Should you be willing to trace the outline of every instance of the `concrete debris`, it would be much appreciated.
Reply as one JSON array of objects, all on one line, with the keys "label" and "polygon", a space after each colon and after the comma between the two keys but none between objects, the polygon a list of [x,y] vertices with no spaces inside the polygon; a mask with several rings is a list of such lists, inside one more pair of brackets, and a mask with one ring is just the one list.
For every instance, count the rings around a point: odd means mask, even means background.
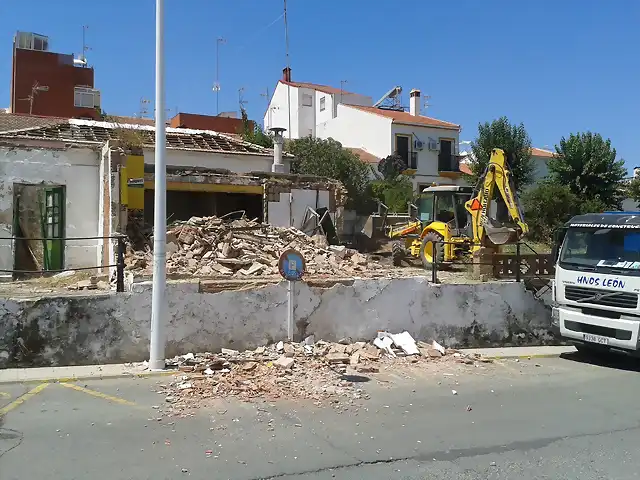
[{"label": "concrete debris", "polygon": [[[459,361],[478,367],[484,362],[481,357],[449,349],[443,354],[431,348],[438,356],[422,353],[430,343],[418,342],[418,353],[410,355],[392,341],[397,336],[400,344],[406,346],[405,341],[412,337],[408,334],[393,335],[383,331],[373,343],[383,342],[395,356],[390,355],[386,349],[380,350],[373,344],[360,341],[348,344],[318,340],[309,345],[313,339],[308,337],[301,342],[280,342],[242,352],[225,348],[219,353],[189,353],[166,360],[166,365],[179,371],[174,380],[157,391],[165,397],[164,415],[179,415],[203,405],[208,400],[233,397],[243,400],[287,398],[292,399],[310,399],[318,402],[329,401],[335,409],[346,408],[358,399],[368,399],[368,394],[347,378],[351,376],[374,374],[383,369],[397,370],[409,365],[420,368],[421,362],[432,363],[447,362],[447,369],[457,364],[459,368],[467,368]],[[411,352],[411,341],[407,349]],[[181,371],[185,366],[187,371]]]},{"label": "concrete debris", "polygon": [[[306,259],[306,273],[339,276],[365,276],[382,268],[378,263],[352,249],[341,246],[328,246],[325,236],[317,235],[311,237],[292,227],[282,228],[244,218],[230,220],[214,217],[193,217],[186,222],[179,222],[169,226],[167,234],[167,273],[172,274],[236,277],[240,278],[278,275],[278,260],[281,253],[290,248],[300,251]],[[128,244],[125,259],[126,269],[137,273],[150,274],[152,267],[152,246],[149,242],[142,250],[135,250]]]}]

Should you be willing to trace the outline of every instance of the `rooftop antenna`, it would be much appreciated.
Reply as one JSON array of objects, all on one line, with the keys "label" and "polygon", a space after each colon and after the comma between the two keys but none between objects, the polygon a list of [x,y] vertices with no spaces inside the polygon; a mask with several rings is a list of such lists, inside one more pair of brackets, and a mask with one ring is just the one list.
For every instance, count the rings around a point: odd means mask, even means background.
[{"label": "rooftop antenna", "polygon": [[[289,73],[290,71],[289,42],[288,26],[287,15],[287,0],[284,0],[284,12],[285,40],[286,63]],[[288,121],[288,135],[290,141],[291,139],[291,110],[290,87],[290,82],[287,82],[287,89]]]},{"label": "rooftop antenna", "polygon": [[342,103],[343,97],[344,85],[348,83],[348,81],[346,80],[341,80],[340,83],[340,103]]},{"label": "rooftop antenna", "polygon": [[139,118],[145,118],[146,115],[148,115],[148,105],[150,104],[150,100],[143,97],[140,98],[139,113]]},{"label": "rooftop antenna", "polygon": [[216,40],[216,79],[213,87],[213,91],[216,92],[216,115],[220,114],[219,113],[219,93],[220,89],[219,74],[219,49],[220,45],[225,44],[226,40],[222,37],[218,37]]},{"label": "rooftop antenna", "polygon": [[239,107],[241,111],[244,110],[244,106],[249,102],[245,100],[244,101],[243,94],[245,89],[244,87],[240,87],[238,90],[238,97]]},{"label": "rooftop antenna", "polygon": [[423,108],[425,112],[431,105],[429,101],[430,101],[431,96],[429,95],[425,95],[423,98]]},{"label": "rooftop antenna", "polygon": [[45,92],[49,91],[49,87],[41,85],[36,80],[31,88],[31,92],[29,96],[19,100],[29,101],[29,115],[32,115],[33,111],[33,106],[35,98],[39,92]]},{"label": "rooftop antenna", "polygon": [[78,59],[74,59],[74,65],[85,67],[87,66],[87,60],[86,53],[92,49],[86,44],[86,33],[88,29],[88,25],[82,25],[82,49]]}]

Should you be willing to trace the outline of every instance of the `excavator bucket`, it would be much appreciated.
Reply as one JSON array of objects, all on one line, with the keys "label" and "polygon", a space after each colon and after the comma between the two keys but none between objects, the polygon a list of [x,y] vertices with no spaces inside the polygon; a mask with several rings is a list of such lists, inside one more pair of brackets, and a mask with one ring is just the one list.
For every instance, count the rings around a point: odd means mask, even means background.
[{"label": "excavator bucket", "polygon": [[373,236],[374,221],[372,215],[370,215],[366,221],[361,231],[365,236],[371,239]]},{"label": "excavator bucket", "polygon": [[495,245],[502,245],[506,244],[513,243],[517,240],[518,236],[517,229],[509,227],[492,227],[486,226],[485,230],[488,240]]}]

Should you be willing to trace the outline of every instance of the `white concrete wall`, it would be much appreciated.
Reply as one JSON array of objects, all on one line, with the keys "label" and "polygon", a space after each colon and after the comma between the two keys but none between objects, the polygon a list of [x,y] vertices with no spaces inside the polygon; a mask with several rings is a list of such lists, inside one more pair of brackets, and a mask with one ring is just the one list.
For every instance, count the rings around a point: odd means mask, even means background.
[{"label": "white concrete wall", "polygon": [[[306,137],[308,136],[315,137],[316,114],[315,105],[315,91],[307,88],[298,89],[298,102],[297,106],[298,112],[298,133],[299,137]],[[305,105],[305,96],[312,101],[310,106]]]},{"label": "white concrete wall", "polygon": [[391,141],[391,119],[372,114],[343,105],[338,105],[338,114],[336,118],[318,124],[316,131],[318,138],[333,138],[346,147],[362,148],[376,156],[382,158],[390,154],[392,146]]},{"label": "white concrete wall", "polygon": [[[232,172],[241,174],[251,172],[271,172],[271,168],[273,163],[273,156],[266,156],[243,154],[227,154],[200,152],[167,149],[166,158],[166,162],[167,166],[185,167],[203,167],[215,169],[226,169]],[[150,165],[155,164],[155,153],[154,149],[144,149],[144,163]],[[289,159],[284,156],[283,161],[287,173],[289,170]]]},{"label": "white concrete wall", "polygon": [[[100,185],[99,169],[100,165],[100,152],[82,148],[65,150],[53,150],[38,148],[16,148],[0,147],[0,237],[13,236],[13,183],[53,185],[62,185],[66,187],[65,237],[98,237]],[[96,265],[98,240],[73,241],[69,240],[65,242],[65,268],[85,267]],[[14,266],[14,255],[11,241],[0,240],[0,269],[12,270]]]},{"label": "white concrete wall", "polygon": [[[317,340],[335,341],[346,337],[370,341],[380,329],[397,333],[406,330],[418,340],[436,340],[448,347],[552,344],[553,338],[549,335],[550,311],[519,283],[449,284],[433,285],[424,277],[398,279],[358,279],[328,288],[311,287],[302,282],[297,283],[295,297],[295,338],[300,339],[312,333]],[[148,359],[151,284],[133,285],[133,293],[81,297],[77,296],[57,297],[34,300],[0,299],[0,369],[12,366],[38,366],[138,361]],[[198,283],[169,283],[167,290],[166,356],[202,351],[219,351],[220,347],[250,348],[287,338],[287,287],[283,282],[258,289],[230,291],[213,294],[198,293]],[[25,348],[17,348],[15,343],[23,343]]]},{"label": "white concrete wall", "polygon": [[[267,128],[279,127],[288,129],[284,134],[285,138],[299,138],[300,133],[299,126],[299,118],[297,105],[299,105],[299,89],[295,87],[290,87],[280,82],[278,82],[270,103],[264,118],[264,124]],[[290,90],[291,110],[291,127],[289,127],[288,90]]]},{"label": "white concrete wall", "polygon": [[[318,136],[318,129],[317,125],[322,124],[330,120],[335,117],[334,112],[334,104],[333,95],[323,92],[315,91],[315,105],[316,127],[316,136]],[[320,110],[321,106],[321,100],[323,97],[325,99],[324,110]]]},{"label": "white concrete wall", "polygon": [[547,162],[550,159],[546,157],[532,156],[533,161],[535,166],[534,175],[534,183],[535,183],[545,178],[549,173],[548,169]]},{"label": "white concrete wall", "polygon": [[[329,207],[330,197],[330,192],[326,190],[291,189],[291,193],[280,193],[280,200],[277,202],[268,202],[267,207],[267,222],[275,226],[302,228],[307,207],[310,207],[315,210],[321,207]],[[335,213],[330,215],[335,223]]]}]

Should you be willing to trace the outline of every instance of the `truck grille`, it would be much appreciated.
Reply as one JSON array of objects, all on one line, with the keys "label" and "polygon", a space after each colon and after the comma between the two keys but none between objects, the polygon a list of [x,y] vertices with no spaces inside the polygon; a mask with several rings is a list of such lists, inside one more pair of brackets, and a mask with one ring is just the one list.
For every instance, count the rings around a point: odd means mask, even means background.
[{"label": "truck grille", "polygon": [[[615,292],[608,290],[590,288],[575,286],[565,286],[565,299],[586,304],[598,305],[621,308],[632,309],[637,308],[638,302],[638,296],[636,293],[622,292]],[[602,296],[601,298],[598,297],[587,300],[586,299],[595,295]]]}]

